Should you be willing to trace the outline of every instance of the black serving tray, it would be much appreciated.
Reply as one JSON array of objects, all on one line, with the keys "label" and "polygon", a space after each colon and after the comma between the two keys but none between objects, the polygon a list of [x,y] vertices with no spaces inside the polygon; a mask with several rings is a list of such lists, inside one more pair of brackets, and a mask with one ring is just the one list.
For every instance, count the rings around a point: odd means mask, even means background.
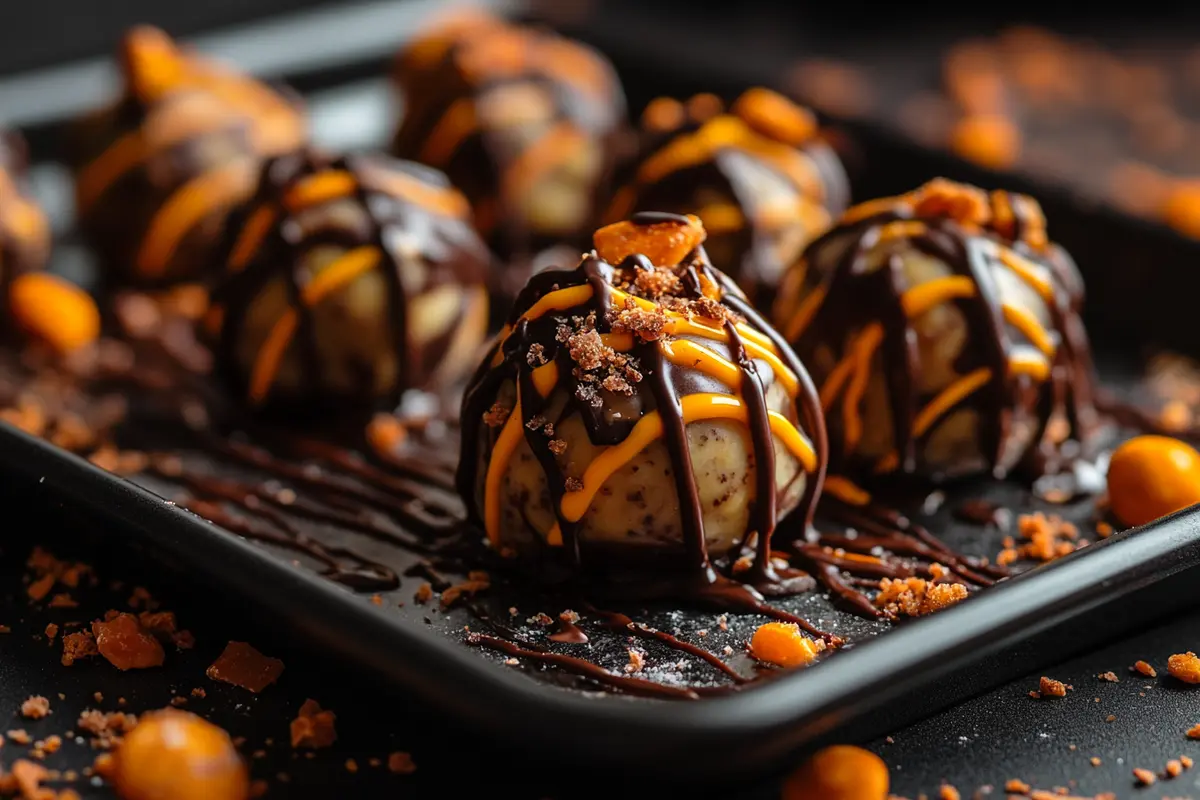
[{"label": "black serving tray", "polygon": [[[427,623],[412,605],[400,610],[390,596],[382,607],[331,583],[280,554],[231,535],[134,482],[123,480],[10,427],[0,424],[0,473],[7,485],[34,499],[69,509],[76,518],[93,521],[114,537],[202,578],[211,590],[240,596],[253,608],[321,651],[336,654],[460,721],[504,748],[538,754],[540,763],[598,765],[689,781],[731,778],[780,765],[790,755],[832,739],[869,739],[1006,681],[1193,604],[1200,557],[1200,511],[1186,511],[1137,531],[1117,535],[1040,569],[982,592],[956,608],[868,637],[818,666],[731,695],[692,702],[669,702],[584,691],[504,666],[461,644],[462,619],[448,615]],[[261,71],[321,89],[308,98],[318,120],[340,119],[323,143],[338,146],[383,141],[388,117],[371,113],[387,96],[377,72],[386,52],[376,31],[361,48],[351,32],[378,25],[379,3],[368,14],[344,9],[341,61],[326,40],[318,64],[304,60],[317,29],[279,22],[272,47],[283,56]],[[728,93],[758,78],[730,71],[719,82],[681,64],[674,72],[628,56],[638,48],[612,48],[635,103],[643,95],[711,88]],[[1121,218],[1109,220],[1077,208],[1050,209],[1052,231],[1105,224],[1106,232],[1147,249],[1161,245],[1152,234]],[[53,163],[39,163],[35,171],[39,190],[49,200],[59,231],[69,233],[69,209],[60,203],[63,175]],[[997,533],[950,522],[950,502],[933,520],[955,547],[971,543],[994,553]],[[25,117],[33,127],[36,154],[49,158],[58,118],[43,104]],[[865,163],[888,161],[887,140],[864,133],[856,142]],[[1135,343],[1169,337],[1173,324],[1166,313],[1150,315]],[[0,82],[0,97],[29,97],[46,75]],[[57,269],[86,273],[86,254],[63,247]],[[1120,262],[1100,252],[1088,271],[1093,281],[1122,268]],[[921,175],[914,183],[943,171],[935,159],[903,167]],[[988,495],[1007,503],[1020,502],[1018,488],[998,485]],[[336,76],[376,75],[367,81],[327,86],[330,67]],[[1100,358],[1117,373],[1127,352],[1112,351]],[[1175,288],[1152,283],[1161,302],[1174,302]],[[681,628],[694,628],[704,616],[675,613]],[[755,623],[752,617],[730,634],[743,640]],[[246,33],[233,32],[228,40],[210,35],[214,50]],[[376,120],[382,127],[377,132],[360,120]],[[71,76],[69,65],[51,77]],[[405,581],[405,596],[417,584]]]}]

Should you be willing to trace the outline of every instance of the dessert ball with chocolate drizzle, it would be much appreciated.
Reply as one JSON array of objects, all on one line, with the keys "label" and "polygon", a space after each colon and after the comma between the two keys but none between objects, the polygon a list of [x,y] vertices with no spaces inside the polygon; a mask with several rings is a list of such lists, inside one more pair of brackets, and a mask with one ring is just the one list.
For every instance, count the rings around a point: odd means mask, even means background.
[{"label": "dessert ball with chocolate drizzle", "polygon": [[[513,25],[476,13],[451,19],[416,40],[398,55],[393,75],[406,109],[394,142],[394,154],[444,170],[471,201],[477,229],[501,255],[523,257],[566,240],[582,240],[594,224],[594,207],[608,177],[625,112],[624,97],[611,65],[594,50],[546,31]],[[509,297],[519,290],[527,275],[518,275]]]},{"label": "dessert ball with chocolate drizzle", "polygon": [[471,383],[464,402],[460,490],[491,543],[502,552],[557,554],[570,566],[627,565],[639,556],[714,579],[712,561],[727,556],[731,561],[756,542],[755,576],[768,578],[771,535],[779,519],[792,512],[807,520],[822,480],[825,451],[819,407],[807,373],[779,335],[759,317],[733,282],[710,265],[702,247],[704,229],[697,218],[666,214],[642,214],[596,231],[594,249],[574,270],[541,272],[523,290],[501,335]]},{"label": "dessert ball with chocolate drizzle", "polygon": [[34,200],[25,192],[23,184],[24,172],[27,165],[24,142],[15,134],[0,132],[0,291],[6,291],[15,276],[41,269],[47,262],[50,250],[50,226],[44,213]]},{"label": "dessert ball with chocolate drizzle", "polygon": [[849,210],[834,229],[813,243],[786,276],[775,309],[775,320],[814,374],[828,425],[834,468],[865,474],[901,472],[939,478],[988,471],[1000,477],[1029,458],[1028,465],[1061,451],[1056,446],[1073,433],[1084,436],[1096,420],[1091,401],[1092,368],[1087,339],[1079,314],[1084,293],[1077,269],[1066,252],[1048,240],[1041,208],[1029,197],[1002,191],[990,192],[938,179],[908,194],[864,203]]},{"label": "dessert ball with chocolate drizzle", "polygon": [[231,384],[253,406],[273,404],[307,407],[389,407],[408,388],[438,388],[469,372],[485,339],[488,305],[485,283],[490,255],[469,224],[467,202],[441,174],[424,166],[380,156],[351,156],[333,159],[311,150],[268,160],[255,196],[231,220],[223,275],[215,288],[208,325],[217,338],[217,364]]},{"label": "dessert ball with chocolate drizzle", "polygon": [[685,103],[662,97],[648,104],[642,118],[645,156],[613,201],[606,216],[612,222],[635,212],[655,209],[694,214],[701,219],[708,234],[706,249],[714,265],[732,277],[757,305],[770,302],[783,272],[798,256],[807,243],[827,230],[849,201],[848,179],[836,153],[820,138],[816,120],[808,110],[771,91],[757,87],[744,93],[727,113],[715,95],[697,95]]},{"label": "dessert ball with chocolate drizzle", "polygon": [[253,194],[262,158],[300,147],[307,137],[303,115],[292,102],[265,85],[176,46],[166,34],[154,28],[138,27],[127,33],[120,47],[120,65],[125,85],[124,95],[112,106],[78,123],[73,150],[77,212],[84,232],[101,257],[107,270],[121,282],[148,285],[161,285],[199,278],[210,268],[227,212]]}]

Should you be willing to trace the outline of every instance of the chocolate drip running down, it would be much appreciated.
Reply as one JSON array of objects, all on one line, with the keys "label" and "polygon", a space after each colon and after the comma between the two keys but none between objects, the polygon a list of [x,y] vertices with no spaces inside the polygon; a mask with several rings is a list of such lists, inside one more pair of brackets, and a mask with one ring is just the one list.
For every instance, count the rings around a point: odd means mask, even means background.
[{"label": "chocolate drip running down", "polygon": [[394,407],[406,389],[444,387],[465,373],[483,340],[487,319],[486,277],[490,256],[467,222],[467,203],[440,173],[423,166],[382,157],[350,156],[332,159],[308,150],[272,159],[264,165],[258,191],[232,224],[224,261],[226,272],[214,292],[209,324],[218,337],[216,364],[228,383],[253,407],[273,401],[312,409]]},{"label": "chocolate drip running down", "polygon": [[[810,522],[823,476],[826,446],[816,394],[801,363],[728,278],[710,266],[701,245],[704,230],[696,218],[664,214],[642,214],[596,233],[597,251],[585,256],[577,269],[537,274],[521,294],[506,327],[472,381],[464,401],[459,487],[471,515],[498,550],[527,549],[576,571],[607,566],[606,554],[623,567],[651,553],[666,562],[655,584],[760,611],[768,609],[757,593],[739,587],[737,581],[771,591],[808,589],[808,576],[775,569],[770,542],[780,518],[794,508],[799,519]],[[722,500],[712,501],[709,484],[730,477],[697,472],[696,459],[706,440],[688,432],[698,423],[725,421],[741,426],[749,451],[741,473],[754,489],[743,488],[748,520],[736,531],[708,526]],[[664,526],[672,532],[653,542],[603,541],[593,505],[613,501],[609,513],[635,513],[612,500],[614,474],[646,468],[628,501],[650,509],[644,521],[631,515],[628,525]],[[516,476],[523,444],[537,464],[537,483],[528,487]],[[672,493],[677,501],[661,515],[643,499]],[[660,441],[667,463],[657,466],[651,454]],[[582,424],[583,436],[568,438],[575,420]],[[739,561],[738,555],[754,541],[753,554]],[[790,475],[777,460],[785,453]],[[537,506],[545,495],[548,509]]]},{"label": "chocolate drip running down", "polygon": [[786,268],[795,261],[806,244],[826,231],[849,203],[849,181],[835,151],[822,139],[812,113],[768,89],[754,88],[744,93],[727,112],[714,95],[698,95],[685,102],[663,97],[652,101],[642,114],[642,157],[608,207],[605,219],[614,223],[635,212],[653,209],[696,214],[707,231],[706,250],[714,265],[731,277],[757,306],[767,307]]},{"label": "chocolate drip running down", "polygon": [[787,277],[775,309],[775,318],[819,380],[821,401],[831,433],[832,468],[869,476],[900,471],[934,478],[982,471],[1001,477],[1023,464],[1036,476],[1061,454],[1058,445],[1071,436],[1084,439],[1098,423],[1092,399],[1093,367],[1081,318],[1082,284],[1070,256],[1047,239],[1041,210],[1032,198],[1001,191],[987,193],[938,179],[908,195],[869,202],[848,210],[837,227],[812,244]]}]

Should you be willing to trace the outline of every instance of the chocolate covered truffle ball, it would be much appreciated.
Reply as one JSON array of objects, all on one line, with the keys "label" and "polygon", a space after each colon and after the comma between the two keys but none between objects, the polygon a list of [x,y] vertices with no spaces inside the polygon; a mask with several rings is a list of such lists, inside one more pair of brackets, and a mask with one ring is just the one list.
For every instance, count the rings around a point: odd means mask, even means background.
[{"label": "chocolate covered truffle ball", "polygon": [[485,337],[488,303],[484,283],[489,267],[489,253],[469,224],[467,202],[438,171],[382,156],[351,156],[334,159],[306,151],[277,157],[265,163],[257,194],[231,220],[223,275],[215,289],[208,324],[217,337],[217,364],[234,388],[253,407],[270,403],[296,407],[393,407],[406,388],[438,389],[463,376],[474,364]]},{"label": "chocolate covered truffle ball", "polygon": [[210,269],[226,214],[253,193],[262,158],[300,147],[307,135],[303,116],[293,103],[267,86],[181,48],[157,28],[138,27],[127,33],[120,47],[120,66],[124,79],[124,94],[114,105],[81,122],[75,132],[75,183],[77,212],[82,229],[117,282],[158,286],[202,277]]},{"label": "chocolate covered truffle ball", "polygon": [[1083,296],[1081,277],[1067,253],[1048,239],[1040,206],[1030,197],[1003,191],[990,192],[938,179],[904,196],[872,201],[850,209],[833,230],[810,245],[785,278],[775,309],[775,321],[813,372],[827,420],[833,465],[860,474],[902,472],[937,478],[984,472],[1003,475],[1027,459],[1054,454],[1070,432],[1083,436],[1095,418],[1089,399],[1092,371],[1086,335],[1079,317]]},{"label": "chocolate covered truffle ball", "polygon": [[793,511],[806,520],[822,480],[824,459],[823,428],[815,393],[803,368],[779,335],[758,316],[732,281],[710,265],[701,244],[705,231],[697,218],[647,213],[597,231],[594,248],[575,269],[536,274],[521,294],[498,341],[477,372],[464,401],[460,487],[471,513],[500,552],[558,554],[571,566],[624,564],[641,557],[711,574],[710,559],[740,554],[744,545],[757,544],[756,564],[767,570],[770,538],[779,519]]},{"label": "chocolate covered truffle ball", "polygon": [[[477,229],[502,256],[523,258],[560,241],[585,238],[594,223],[596,198],[604,191],[625,111],[623,94],[610,64],[594,50],[546,31],[509,24],[497,19],[475,14],[449,20],[414,41],[397,58],[393,77],[403,96],[404,116],[394,141],[394,154],[444,170],[471,202]],[[516,276],[512,294],[519,290],[528,274]]]},{"label": "chocolate covered truffle ball", "polygon": [[608,209],[607,219],[614,222],[640,210],[661,210],[694,214],[701,219],[709,236],[705,246],[714,265],[726,272],[745,290],[753,303],[768,306],[784,270],[795,261],[806,244],[827,230],[849,203],[848,179],[836,153],[821,139],[815,119],[808,110],[771,91],[757,87],[744,93],[727,112],[715,95],[698,95],[685,103],[667,98],[656,99],[645,109],[642,119],[645,155]]},{"label": "chocolate covered truffle ball", "polygon": [[45,214],[25,190],[23,183],[26,159],[24,142],[15,134],[0,132],[0,290],[6,290],[15,276],[40,269],[45,266],[50,252],[50,227]]}]

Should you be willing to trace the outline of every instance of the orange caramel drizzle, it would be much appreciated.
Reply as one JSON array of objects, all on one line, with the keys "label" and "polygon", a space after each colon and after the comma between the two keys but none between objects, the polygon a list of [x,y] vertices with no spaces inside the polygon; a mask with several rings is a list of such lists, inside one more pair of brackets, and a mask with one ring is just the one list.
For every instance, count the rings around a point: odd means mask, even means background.
[{"label": "orange caramel drizzle", "polygon": [[[145,116],[139,127],[122,135],[79,171],[76,192],[81,215],[101,201],[107,192],[129,174],[178,145],[221,131],[235,131],[246,125],[250,148],[235,160],[217,165],[181,184],[168,195],[148,225],[135,260],[138,273],[149,278],[161,277],[186,235],[205,218],[228,210],[252,193],[259,160],[302,145],[306,134],[302,115],[282,97],[260,83],[178,49],[164,33],[151,28],[137,28],[128,35],[123,48],[129,95],[139,103]],[[200,108],[193,102],[199,92],[211,99]],[[151,128],[147,123],[152,117],[162,123]]]},{"label": "orange caramel drizzle", "polygon": [[[953,253],[944,257],[948,264],[954,262],[955,273],[903,289],[895,288],[904,325],[894,329],[873,321],[850,334],[842,356],[820,387],[821,405],[828,412],[841,397],[842,445],[846,454],[854,452],[862,432],[862,391],[886,335],[906,334],[922,315],[947,303],[971,304],[986,310],[1000,356],[999,368],[979,367],[957,378],[909,415],[893,415],[893,424],[908,426],[904,442],[918,441],[951,412],[990,384],[1005,393],[1019,376],[1038,384],[1050,380],[1062,354],[1062,309],[1049,268],[1033,259],[1046,255],[1045,221],[1033,200],[1003,192],[985,193],[939,179],[905,196],[871,201],[851,209],[844,215],[841,226],[829,235],[848,236],[846,226],[857,225],[856,243],[833,274],[809,288],[799,303],[784,297],[776,309],[790,342],[803,342],[811,327],[817,337],[816,320],[851,261],[858,263],[874,248],[892,241],[905,241],[918,247],[933,239],[933,227],[943,242],[947,236],[959,237]],[[1050,330],[1029,310],[998,300],[990,272],[997,264],[1007,269],[1042,298],[1056,326]],[[901,467],[901,453],[893,450],[875,463],[875,472],[887,472]],[[899,281],[887,263],[874,271],[877,281]],[[790,282],[793,287],[805,283],[811,262],[794,267],[799,276]],[[823,243],[819,239],[804,257],[807,263]],[[989,288],[985,296],[981,291],[981,275]],[[1011,342],[1012,333],[1019,334],[1022,344]],[[943,227],[947,219],[956,227]]]},{"label": "orange caramel drizzle", "polygon": [[[451,187],[426,184],[412,175],[387,171],[339,158],[333,165],[300,175],[281,187],[262,186],[259,197],[250,206],[226,259],[227,275],[236,276],[254,264],[269,240],[280,236],[281,227],[288,216],[337,201],[360,197],[366,192],[377,191],[438,217],[447,216],[465,222],[467,204],[463,196]],[[260,405],[268,399],[284,359],[299,329],[304,315],[321,302],[367,273],[378,270],[393,257],[377,235],[357,246],[349,247],[296,291],[295,305],[287,309],[273,324],[253,361],[246,390],[251,405]],[[225,304],[218,292],[209,311],[215,327],[222,328],[226,321]]]},{"label": "orange caramel drizzle", "polygon": [[[408,175],[378,172],[372,175],[372,184],[396,197],[440,215],[464,218],[470,209],[465,199],[457,190],[427,185]],[[290,188],[282,200],[284,211],[293,214],[317,205],[353,196],[360,189],[356,176],[345,170],[330,170],[305,177]],[[278,221],[278,213],[268,202],[257,206],[246,220],[234,244],[227,264],[229,271],[237,271],[245,267]]]}]

